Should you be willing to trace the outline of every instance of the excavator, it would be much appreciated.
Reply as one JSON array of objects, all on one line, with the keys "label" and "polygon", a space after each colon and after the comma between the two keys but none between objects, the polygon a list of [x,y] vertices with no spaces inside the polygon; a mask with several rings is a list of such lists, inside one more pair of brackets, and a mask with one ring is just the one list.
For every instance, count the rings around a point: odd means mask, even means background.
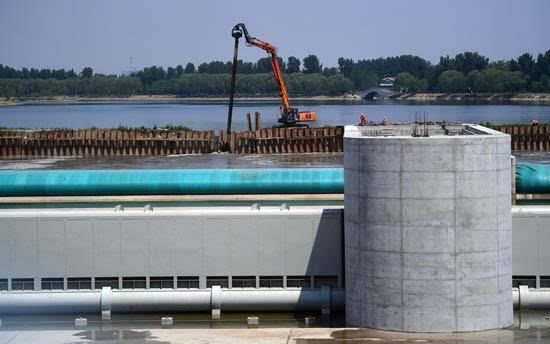
[{"label": "excavator", "polygon": [[277,54],[277,48],[271,44],[251,36],[243,23],[239,23],[233,27],[231,34],[235,41],[234,56],[232,68],[232,73],[228,121],[228,132],[230,131],[235,85],[238,49],[238,43],[240,38],[244,35],[247,46],[255,46],[266,51],[270,56],[275,80],[280,90],[280,96],[282,100],[282,105],[279,110],[278,123],[272,127],[275,128],[310,127],[303,122],[313,122],[317,120],[317,114],[314,112],[306,111],[302,112],[295,108],[291,107],[283,75]]}]

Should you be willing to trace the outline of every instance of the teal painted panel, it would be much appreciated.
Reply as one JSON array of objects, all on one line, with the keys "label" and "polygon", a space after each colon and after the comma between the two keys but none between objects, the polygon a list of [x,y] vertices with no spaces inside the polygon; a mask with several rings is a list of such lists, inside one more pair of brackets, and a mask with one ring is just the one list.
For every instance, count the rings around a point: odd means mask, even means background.
[{"label": "teal painted panel", "polygon": [[516,166],[516,193],[528,193],[537,194],[550,193],[550,164],[518,163]]},{"label": "teal painted panel", "polygon": [[295,169],[199,169],[177,170],[100,170],[26,171],[0,171],[0,196],[85,196],[120,195],[211,195],[234,194],[303,194],[344,193],[344,174],[342,168],[297,168]]}]

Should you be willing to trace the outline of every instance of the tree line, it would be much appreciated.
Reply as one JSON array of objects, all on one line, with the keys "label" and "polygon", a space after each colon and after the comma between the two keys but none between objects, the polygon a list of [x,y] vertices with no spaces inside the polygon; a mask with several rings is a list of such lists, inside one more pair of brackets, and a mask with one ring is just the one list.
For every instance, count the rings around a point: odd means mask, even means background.
[{"label": "tree line", "polygon": [[[529,52],[510,60],[492,61],[476,52],[464,52],[452,57],[441,57],[438,63],[434,64],[418,56],[409,55],[372,59],[355,60],[342,57],[337,60],[337,67],[324,67],[317,56],[310,55],[301,60],[293,56],[279,60],[284,72],[289,93],[293,96],[340,95],[377,86],[382,78],[387,75],[395,76],[400,89],[405,92],[435,92],[452,93],[473,92],[477,93],[492,92],[550,92],[550,49],[534,58]],[[226,96],[229,89],[231,62],[211,61],[196,66],[192,63],[165,68],[157,66],[146,67],[129,75],[123,76],[97,74],[88,66],[78,73],[73,70],[23,68],[19,70],[0,64],[0,96],[8,97],[63,96],[128,96],[138,94],[169,94],[186,97],[195,96]],[[270,59],[265,57],[255,62],[238,61],[237,93],[242,96],[271,96],[279,94],[273,78]]]}]

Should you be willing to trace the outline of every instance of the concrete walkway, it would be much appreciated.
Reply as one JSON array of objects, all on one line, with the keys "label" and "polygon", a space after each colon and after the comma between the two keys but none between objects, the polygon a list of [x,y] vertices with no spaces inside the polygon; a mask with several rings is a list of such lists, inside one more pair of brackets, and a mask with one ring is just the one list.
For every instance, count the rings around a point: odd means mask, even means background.
[{"label": "concrete walkway", "polygon": [[454,343],[460,342],[464,344],[475,343],[499,344],[518,343],[544,343],[550,340],[549,333],[547,329],[485,331],[473,333],[443,334],[418,334],[359,329],[311,328],[260,328],[258,329],[150,329],[101,331],[79,330],[29,331],[0,331],[0,344],[16,344],[39,343],[45,344],[58,343],[134,343],[155,344],[178,343],[288,343],[305,344],[346,343]]}]

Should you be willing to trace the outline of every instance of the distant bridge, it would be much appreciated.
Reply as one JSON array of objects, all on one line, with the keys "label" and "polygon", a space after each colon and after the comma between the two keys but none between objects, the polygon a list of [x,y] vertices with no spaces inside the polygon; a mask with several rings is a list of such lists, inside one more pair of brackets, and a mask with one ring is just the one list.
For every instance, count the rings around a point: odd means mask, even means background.
[{"label": "distant bridge", "polygon": [[368,100],[372,100],[375,96],[383,97],[385,98],[397,93],[399,93],[398,92],[388,88],[377,87],[373,87],[366,90],[357,92],[357,95],[364,99]]}]

